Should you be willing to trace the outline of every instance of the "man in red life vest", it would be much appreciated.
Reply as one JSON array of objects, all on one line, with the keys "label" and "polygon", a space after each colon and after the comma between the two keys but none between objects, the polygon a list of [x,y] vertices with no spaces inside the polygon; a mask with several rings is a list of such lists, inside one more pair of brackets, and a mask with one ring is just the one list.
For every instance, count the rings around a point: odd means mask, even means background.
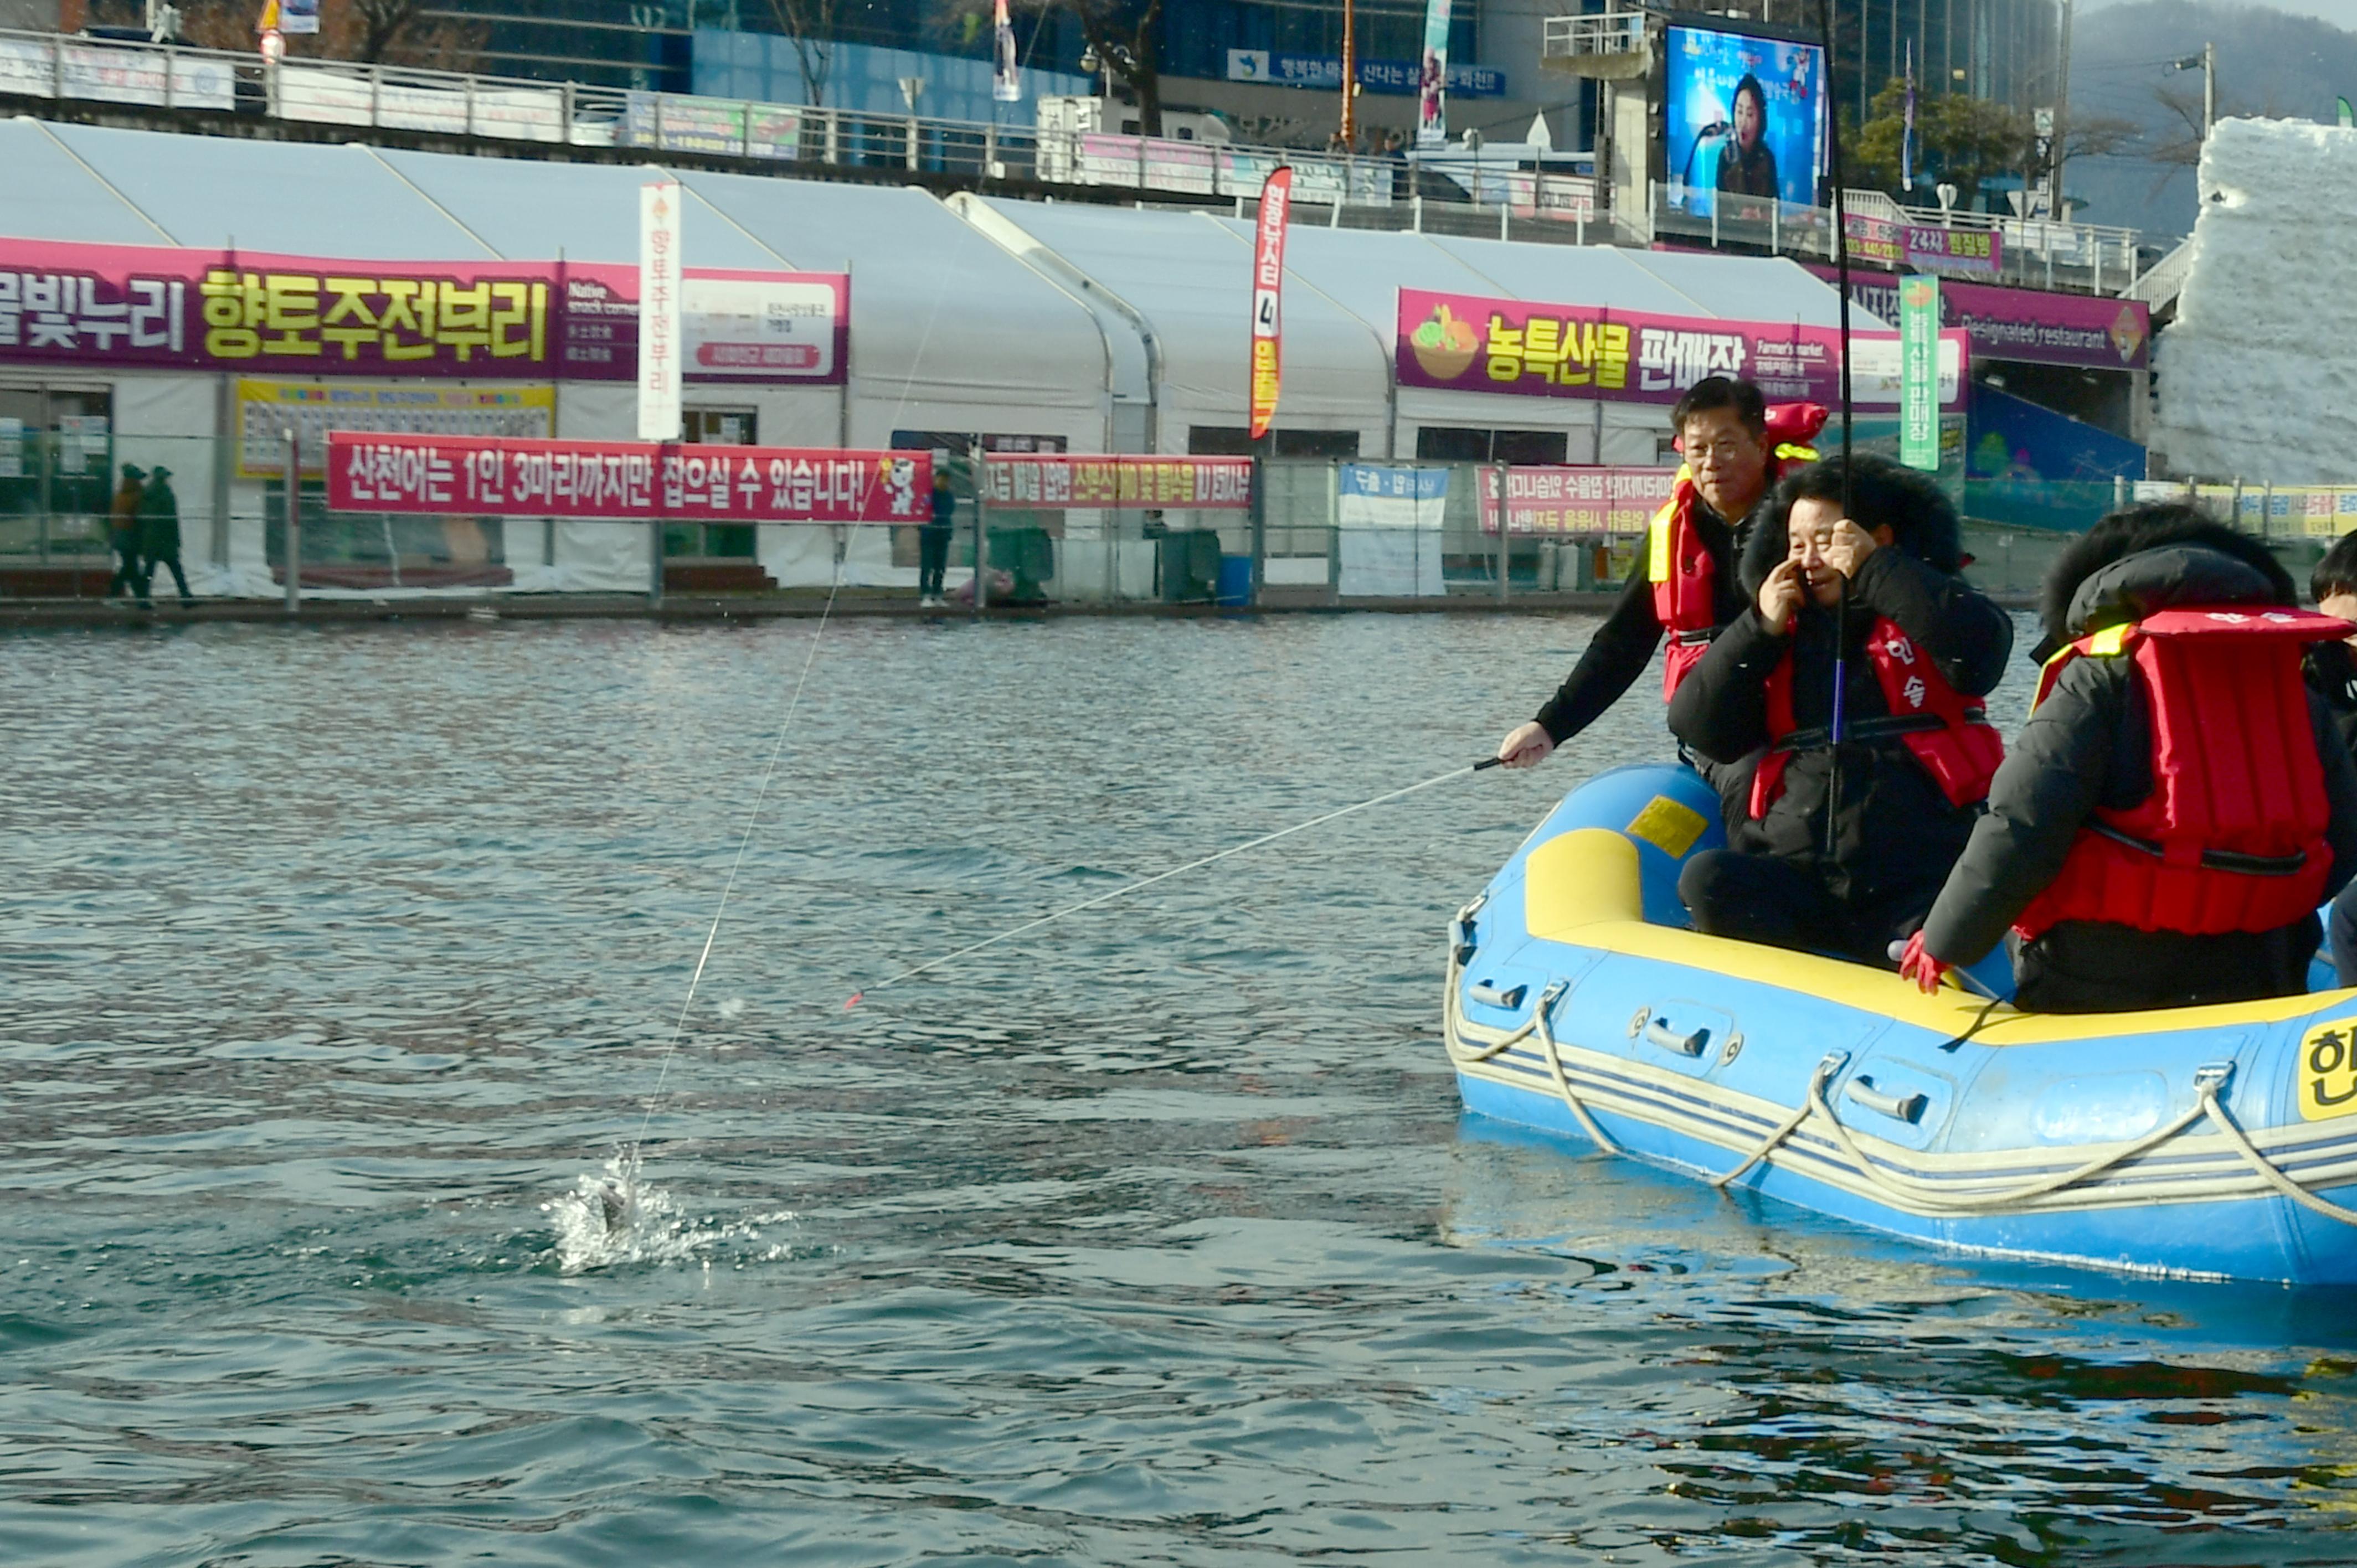
[{"label": "man in red life vest", "polygon": [[1992,785],[1988,808],[1901,965],[1927,991],[1948,964],[1976,961],[2013,929],[2018,1006],[2046,1012],[2093,1012],[2233,1002],[2301,992],[2319,938],[2318,905],[2349,882],[2357,864],[2357,775],[2324,707],[2301,683],[2301,655],[2309,645],[2347,634],[2346,622],[2298,610],[2294,584],[2261,542],[2223,528],[2180,503],[2141,506],[2106,517],[2056,560],[2041,594],[2047,660],[2037,703]]},{"label": "man in red life vest", "polygon": [[1534,767],[1609,709],[1642,673],[1665,632],[1671,639],[1664,685],[1665,700],[1717,633],[1747,602],[1735,570],[1756,504],[1787,465],[1815,458],[1806,445],[1823,428],[1827,413],[1814,403],[1767,407],[1758,388],[1749,381],[1714,375],[1695,384],[1673,409],[1672,424],[1685,459],[1671,499],[1652,521],[1640,572],[1632,574],[1611,614],[1595,633],[1572,672],[1534,720],[1514,729],[1501,743],[1496,756],[1508,768]]},{"label": "man in red life vest", "polygon": [[1728,847],[1695,855],[1682,873],[1679,890],[1699,930],[1781,947],[1825,950],[1887,966],[1890,944],[1918,926],[1963,847],[2004,747],[1983,714],[1981,698],[1999,682],[2013,637],[2009,617],[1959,577],[1959,519],[1943,492],[1926,477],[1877,457],[1816,463],[1784,478],[1770,499],[1743,554],[1742,574],[1756,600],[1717,637],[1670,702],[1671,730],[1703,759],[1727,766],[1756,754],[1748,797],[1729,801]]}]

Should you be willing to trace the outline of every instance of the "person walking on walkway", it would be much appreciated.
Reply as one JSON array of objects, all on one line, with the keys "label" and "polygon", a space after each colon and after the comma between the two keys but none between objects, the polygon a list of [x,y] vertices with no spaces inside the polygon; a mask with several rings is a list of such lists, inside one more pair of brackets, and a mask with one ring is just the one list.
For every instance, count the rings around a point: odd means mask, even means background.
[{"label": "person walking on walkway", "polygon": [[139,510],[144,489],[145,472],[135,465],[124,464],[121,483],[111,499],[109,525],[109,542],[118,563],[102,596],[111,599],[120,594],[145,594],[140,573],[139,546]]},{"label": "person walking on walkway", "polygon": [[142,560],[139,603],[143,608],[152,607],[152,580],[156,565],[168,565],[185,609],[194,603],[179,557],[181,546],[177,499],[168,484],[170,469],[158,465],[148,477],[138,505],[138,546]]}]

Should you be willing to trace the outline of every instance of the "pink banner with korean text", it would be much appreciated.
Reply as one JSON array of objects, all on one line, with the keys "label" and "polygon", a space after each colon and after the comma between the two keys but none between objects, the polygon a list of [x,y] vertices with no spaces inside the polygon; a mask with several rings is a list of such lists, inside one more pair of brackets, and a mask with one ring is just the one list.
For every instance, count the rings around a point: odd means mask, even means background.
[{"label": "pink banner with korean text", "polygon": [[[625,264],[544,262],[382,262],[237,252],[0,239],[0,362],[92,369],[168,368],[345,377],[632,381],[636,367],[637,268]],[[687,380],[840,384],[847,372],[849,313],[847,275],[687,269],[683,290]]]},{"label": "pink banner with korean text", "polygon": [[[1512,534],[1620,536],[1641,535],[1654,512],[1670,498],[1676,478],[1674,469],[1643,467],[1513,467],[1505,469],[1504,521]],[[1483,533],[1498,532],[1501,510],[1497,467],[1480,468],[1480,520]]]},{"label": "pink banner with korean text", "polygon": [[331,510],[589,519],[906,524],[928,521],[931,514],[931,454],[928,451],[896,452],[331,432],[328,436],[327,495]]},{"label": "pink banner with korean text", "polygon": [[[1749,379],[1772,402],[1803,400],[1840,405],[1840,335],[1835,328],[1647,314],[1600,307],[1456,295],[1402,288],[1399,293],[1394,362],[1400,386],[1517,395],[1673,404],[1692,384],[1712,374]],[[1858,332],[1852,338],[1855,407],[1896,410],[1900,398],[1901,367],[1898,334]],[[1967,358],[1966,334],[1943,330],[1939,353],[1939,397],[1943,408],[1963,407]]]},{"label": "pink banner with korean text", "polygon": [[2002,270],[2003,237],[1994,230],[1911,224],[1854,212],[1846,215],[1845,226],[1852,262],[1895,271],[1938,273],[1952,275],[1981,274],[1994,277]]},{"label": "pink banner with korean text", "polygon": [[990,505],[1028,510],[1066,510],[1092,508],[1239,510],[1250,506],[1252,459],[1242,457],[1112,456],[1095,456],[988,454],[985,456],[981,499]]}]

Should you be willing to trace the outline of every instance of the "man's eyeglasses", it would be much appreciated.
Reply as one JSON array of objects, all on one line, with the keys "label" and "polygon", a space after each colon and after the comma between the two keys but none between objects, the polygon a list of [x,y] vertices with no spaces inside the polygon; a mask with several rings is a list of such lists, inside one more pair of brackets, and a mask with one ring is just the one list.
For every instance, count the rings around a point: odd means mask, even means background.
[{"label": "man's eyeglasses", "polygon": [[1723,438],[1705,446],[1687,446],[1686,452],[1689,460],[1697,463],[1706,460],[1720,465],[1730,463],[1745,453],[1757,453],[1757,444],[1742,442],[1730,438]]}]

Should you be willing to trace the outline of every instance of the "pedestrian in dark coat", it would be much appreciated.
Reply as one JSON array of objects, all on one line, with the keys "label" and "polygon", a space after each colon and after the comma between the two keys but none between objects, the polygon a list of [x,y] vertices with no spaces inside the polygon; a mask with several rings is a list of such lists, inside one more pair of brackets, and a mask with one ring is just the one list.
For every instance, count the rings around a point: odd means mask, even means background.
[{"label": "pedestrian in dark coat", "polygon": [[117,558],[117,564],[105,590],[104,597],[135,591],[144,596],[139,561],[139,510],[145,474],[135,465],[124,464],[121,482],[110,503],[109,544]]},{"label": "pedestrian in dark coat", "polygon": [[[2147,677],[2131,657],[2074,657],[2058,669],[1992,785],[1988,807],[1911,949],[1908,968],[1921,983],[1935,983],[1940,966],[1979,961],[2063,875],[2067,862],[2089,833],[2124,842],[2095,812],[2133,813],[2152,800],[2156,787],[2154,702]],[[2301,992],[2319,933],[2312,901],[2293,918],[2264,930],[2139,929],[2152,909],[2122,908],[2117,919],[2061,918],[2032,937],[2013,939],[2018,1004],[2040,1012],[2093,1012],[2233,1002]],[[2260,613],[2298,606],[2291,578],[2261,542],[2218,525],[2183,504],[2149,504],[2108,516],[2059,556],[2043,586],[2041,661],[2075,642],[2176,608]],[[2321,766],[2322,832],[2332,863],[2321,887],[2327,897],[2347,885],[2357,864],[2357,774],[2322,702],[2308,694],[2308,737]],[[2265,692],[2244,692],[2237,705],[2264,706]]]},{"label": "pedestrian in dark coat", "polygon": [[[1920,924],[1963,845],[2002,744],[1978,715],[1978,700],[1997,683],[2013,641],[2009,617],[1960,577],[1960,526],[1953,504],[1929,478],[1881,459],[1859,456],[1849,463],[1850,509],[1843,514],[1844,463],[1834,459],[1800,470],[1781,483],[1745,549],[1740,570],[1753,600],[1718,637],[1670,703],[1669,726],[1698,756],[1722,767],[1759,756],[1748,801],[1730,801],[1727,848],[1693,857],[1679,886],[1698,930],[1784,947],[1822,950],[1887,966],[1891,944]],[[1842,642],[1844,739],[1832,739],[1836,640]],[[1944,781],[1925,760],[1927,753],[1953,771]]]},{"label": "pedestrian in dark coat", "polygon": [[143,561],[140,583],[140,601],[144,608],[151,606],[152,577],[158,564],[168,566],[185,608],[193,602],[180,560],[181,541],[177,499],[169,485],[170,469],[158,465],[146,480],[138,507],[139,547]]},{"label": "pedestrian in dark coat", "polygon": [[[2352,626],[2352,639],[2315,644],[2304,659],[2304,673],[2308,685],[2327,705],[2344,746],[2357,760],[2357,654],[2352,654],[2352,643],[2357,643],[2357,626]],[[2357,624],[2357,532],[2342,535],[2311,571],[2310,595],[2321,612]]]}]

